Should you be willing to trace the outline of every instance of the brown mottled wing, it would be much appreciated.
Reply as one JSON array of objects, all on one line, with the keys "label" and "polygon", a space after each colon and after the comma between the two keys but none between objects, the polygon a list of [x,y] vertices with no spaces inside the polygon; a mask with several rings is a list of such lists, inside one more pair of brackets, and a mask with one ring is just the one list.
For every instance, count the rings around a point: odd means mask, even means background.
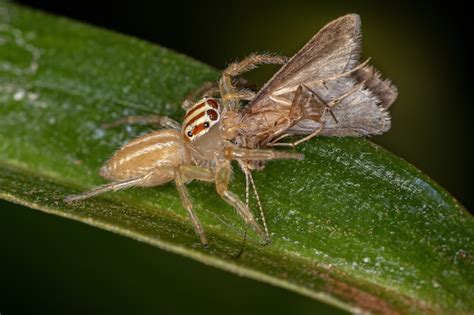
[{"label": "brown mottled wing", "polygon": [[[272,111],[272,115],[266,113],[265,118],[272,117],[274,121],[266,120],[266,124],[259,123],[247,124],[253,127],[246,130],[247,135],[262,133],[274,122],[289,114],[289,106],[292,102],[295,90],[301,85],[309,88],[328,104],[346,94],[332,109],[337,122],[329,115],[323,118],[325,125],[320,135],[329,136],[360,136],[380,134],[390,129],[390,118],[386,110],[396,98],[397,94],[396,88],[387,80],[382,80],[377,72],[373,67],[368,65],[358,68],[361,43],[360,18],[355,14],[349,14],[329,23],[310,40],[307,44],[278,71],[249,104],[246,113],[243,118],[252,121],[252,116],[257,118],[259,113]],[[310,134],[320,127],[320,122],[305,119],[292,126],[282,133],[304,135]],[[314,116],[320,115],[320,109],[314,109]]]},{"label": "brown mottled wing", "polygon": [[[331,110],[337,119],[337,122],[329,115],[323,119],[325,125],[320,135],[329,136],[364,136],[381,134],[389,130],[391,126],[390,116],[388,110],[398,96],[398,89],[387,79],[382,79],[380,74],[372,65],[367,65],[358,69],[348,77],[344,77],[331,84],[330,92],[334,92],[334,95],[324,97],[328,101],[335,98],[342,92],[353,91]],[[312,120],[305,119],[288,129],[286,133],[293,134],[304,135],[309,134],[320,127],[320,123]]]},{"label": "brown mottled wing", "polygon": [[[347,136],[365,136],[381,134],[389,130],[391,126],[390,116],[388,111],[384,107],[379,106],[380,100],[369,90],[361,85],[344,100],[332,108],[332,112],[337,119],[337,123],[330,114],[323,117],[324,127],[319,135],[325,136],[334,136],[338,137]],[[308,119],[304,119],[288,129],[285,133],[299,135],[305,135],[310,134],[320,127],[320,122]]]},{"label": "brown mottled wing", "polygon": [[287,88],[292,88],[296,89],[300,84],[308,84],[308,80],[321,82],[329,77],[337,76],[353,68],[358,62],[361,49],[361,40],[360,17],[356,14],[348,14],[331,22],[324,27],[296,54],[271,78],[259,92],[248,107],[257,108],[265,105],[271,95],[280,90]]}]

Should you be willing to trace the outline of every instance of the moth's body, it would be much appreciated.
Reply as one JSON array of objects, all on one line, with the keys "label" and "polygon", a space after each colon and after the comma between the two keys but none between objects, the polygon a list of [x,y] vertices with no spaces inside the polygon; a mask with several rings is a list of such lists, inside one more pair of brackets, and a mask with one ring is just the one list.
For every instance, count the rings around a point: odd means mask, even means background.
[{"label": "moth's body", "polygon": [[[346,88],[342,89],[330,88],[331,93],[327,93],[328,86],[332,82],[310,82],[296,87],[292,90],[288,88],[274,91],[272,95],[263,100],[258,99],[259,93],[243,112],[241,120],[243,127],[240,133],[241,142],[252,148],[276,145],[283,145],[278,141],[287,136],[294,135],[349,136],[363,136],[379,134],[383,133],[390,129],[390,117],[387,109],[396,98],[396,91],[391,83],[381,79],[375,69],[371,69],[367,76],[362,79],[350,75],[346,80]],[[365,84],[370,80],[379,90],[365,88]],[[381,95],[388,95],[382,102]],[[371,66],[360,67],[364,71]],[[308,138],[303,138],[305,142]]]},{"label": "moth's body", "polygon": [[[280,145],[296,145],[317,135],[340,136],[362,136],[383,133],[391,126],[387,110],[396,98],[396,88],[386,80],[382,80],[377,72],[365,63],[359,64],[360,38],[360,19],[356,14],[350,14],[331,22],[319,32],[289,61],[285,57],[269,55],[251,55],[243,60],[229,65],[223,72],[218,84],[206,84],[195,94],[202,94],[202,99],[194,103],[194,97],[183,102],[183,108],[187,110],[182,125],[170,118],[159,116],[133,116],[111,123],[109,127],[127,123],[150,123],[166,128],[151,132],[131,141],[118,150],[100,170],[100,175],[112,182],[87,192],[65,198],[69,202],[85,199],[106,192],[132,187],[146,187],[157,186],[173,181],[179,193],[182,203],[194,225],[195,231],[204,245],[208,243],[204,230],[193,210],[190,198],[185,184],[193,180],[199,180],[215,183],[216,191],[267,244],[270,240],[264,217],[262,212],[263,229],[257,222],[246,204],[228,189],[232,171],[231,161],[236,160],[245,175],[248,183],[252,184],[260,210],[260,201],[251,174],[252,169],[261,168],[266,161],[277,159],[302,159],[302,154],[271,150],[265,147]],[[238,90],[233,79],[261,64],[285,64],[256,95],[248,90]],[[304,135],[301,139],[292,143],[281,143],[281,139],[292,135]],[[245,108],[241,108],[241,100],[250,101]],[[219,98],[209,97],[217,94]]]},{"label": "moth's body", "polygon": [[[244,142],[254,144],[249,147],[264,147],[270,145],[296,145],[317,135],[330,136],[366,136],[380,134],[390,129],[390,118],[387,110],[396,99],[398,94],[396,87],[388,80],[383,80],[377,70],[367,62],[359,63],[361,48],[361,23],[358,15],[351,14],[332,21],[324,27],[269,80],[248,104],[242,118]],[[281,143],[280,140],[290,135],[302,135],[306,137],[292,143]]]}]

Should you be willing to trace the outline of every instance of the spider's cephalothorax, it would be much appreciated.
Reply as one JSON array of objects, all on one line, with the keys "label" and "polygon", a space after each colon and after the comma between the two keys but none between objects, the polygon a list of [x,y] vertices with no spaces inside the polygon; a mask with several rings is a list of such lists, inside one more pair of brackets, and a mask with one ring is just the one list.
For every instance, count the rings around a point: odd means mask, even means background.
[{"label": "spider's cephalothorax", "polygon": [[208,133],[210,129],[220,121],[222,110],[222,108],[217,99],[207,97],[202,99],[193,105],[186,113],[183,120],[182,129],[183,134],[185,139],[191,141],[199,138]]}]

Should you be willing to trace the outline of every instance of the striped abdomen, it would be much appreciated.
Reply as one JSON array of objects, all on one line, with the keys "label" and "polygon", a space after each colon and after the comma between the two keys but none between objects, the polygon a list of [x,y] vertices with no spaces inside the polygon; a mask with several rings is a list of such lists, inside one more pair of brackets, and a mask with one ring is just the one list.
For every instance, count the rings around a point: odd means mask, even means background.
[{"label": "striped abdomen", "polygon": [[156,176],[155,181],[163,183],[172,180],[174,169],[188,160],[188,155],[184,146],[181,134],[177,131],[173,130],[158,130],[144,135],[127,143],[111,157],[109,161],[101,168],[100,175],[110,180],[125,180],[139,177],[154,172]]}]

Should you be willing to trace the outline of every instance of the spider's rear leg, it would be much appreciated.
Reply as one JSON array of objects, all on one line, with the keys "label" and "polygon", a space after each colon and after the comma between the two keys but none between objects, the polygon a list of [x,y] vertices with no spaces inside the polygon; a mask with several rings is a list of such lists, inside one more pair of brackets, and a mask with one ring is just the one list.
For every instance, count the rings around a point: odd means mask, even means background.
[{"label": "spider's rear leg", "polygon": [[107,192],[114,191],[114,192],[132,187],[142,186],[149,181],[153,174],[154,173],[150,173],[143,176],[126,180],[113,182],[99,186],[89,191],[80,194],[74,195],[70,195],[64,198],[64,201],[68,203],[84,200]]}]

